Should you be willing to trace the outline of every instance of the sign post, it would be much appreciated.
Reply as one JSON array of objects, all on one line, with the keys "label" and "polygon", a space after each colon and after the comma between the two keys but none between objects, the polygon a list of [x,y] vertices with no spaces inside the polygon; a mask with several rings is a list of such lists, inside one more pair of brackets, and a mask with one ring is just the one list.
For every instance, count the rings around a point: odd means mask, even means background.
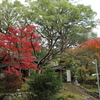
[{"label": "sign post", "polygon": [[67,82],[71,82],[71,74],[70,70],[66,70],[67,78]]}]

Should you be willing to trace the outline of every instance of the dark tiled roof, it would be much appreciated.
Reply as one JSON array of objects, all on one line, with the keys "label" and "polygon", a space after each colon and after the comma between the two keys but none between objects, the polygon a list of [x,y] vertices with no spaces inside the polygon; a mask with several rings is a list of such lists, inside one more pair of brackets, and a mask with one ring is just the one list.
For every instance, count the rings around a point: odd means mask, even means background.
[{"label": "dark tiled roof", "polygon": [[59,65],[57,66],[52,66],[51,68],[55,70],[63,70],[61,69],[65,68],[65,66]]}]

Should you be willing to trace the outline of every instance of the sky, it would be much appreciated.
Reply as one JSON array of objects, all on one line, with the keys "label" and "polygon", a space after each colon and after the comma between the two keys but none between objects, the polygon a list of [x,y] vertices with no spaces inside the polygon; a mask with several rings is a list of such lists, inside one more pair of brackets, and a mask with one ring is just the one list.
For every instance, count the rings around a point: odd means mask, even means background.
[{"label": "sky", "polygon": [[[79,2],[78,3],[86,5],[90,5],[94,12],[95,11],[97,14],[96,18],[99,19],[100,19],[100,0],[79,0]],[[100,36],[100,25],[98,25],[96,30],[95,28],[94,31],[95,32],[96,32],[99,38]]]}]

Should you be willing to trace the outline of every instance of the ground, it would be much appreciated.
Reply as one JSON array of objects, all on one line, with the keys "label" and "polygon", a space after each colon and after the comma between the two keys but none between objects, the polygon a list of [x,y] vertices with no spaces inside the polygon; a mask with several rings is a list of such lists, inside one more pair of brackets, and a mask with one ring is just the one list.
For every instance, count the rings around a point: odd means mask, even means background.
[{"label": "ground", "polygon": [[[92,96],[88,93],[82,88],[80,86],[82,85],[78,86],[80,85],[76,85],[72,83],[63,83],[63,87],[59,94],[58,93],[57,98],[60,98],[57,100],[98,100],[100,99],[96,99],[96,98]],[[20,98],[16,98],[13,100],[26,100],[28,99]],[[0,100],[1,100],[1,99],[0,98]]]},{"label": "ground", "polygon": [[97,99],[89,94],[90,93],[86,93],[86,91],[79,86],[76,85],[72,83],[64,83],[63,86],[63,88],[60,94],[61,100],[100,100],[98,99]]}]

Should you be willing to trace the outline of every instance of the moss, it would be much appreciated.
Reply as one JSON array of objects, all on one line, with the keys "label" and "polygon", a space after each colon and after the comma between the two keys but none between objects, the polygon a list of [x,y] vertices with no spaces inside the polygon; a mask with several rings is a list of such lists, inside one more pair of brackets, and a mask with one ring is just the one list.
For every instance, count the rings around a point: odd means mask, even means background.
[{"label": "moss", "polygon": [[14,98],[16,99],[12,99],[15,100],[28,100],[28,98]]},{"label": "moss", "polygon": [[64,91],[64,92],[59,94],[58,98],[61,100],[79,100],[84,98],[84,97],[78,94],[74,93],[71,92],[73,91]]}]

